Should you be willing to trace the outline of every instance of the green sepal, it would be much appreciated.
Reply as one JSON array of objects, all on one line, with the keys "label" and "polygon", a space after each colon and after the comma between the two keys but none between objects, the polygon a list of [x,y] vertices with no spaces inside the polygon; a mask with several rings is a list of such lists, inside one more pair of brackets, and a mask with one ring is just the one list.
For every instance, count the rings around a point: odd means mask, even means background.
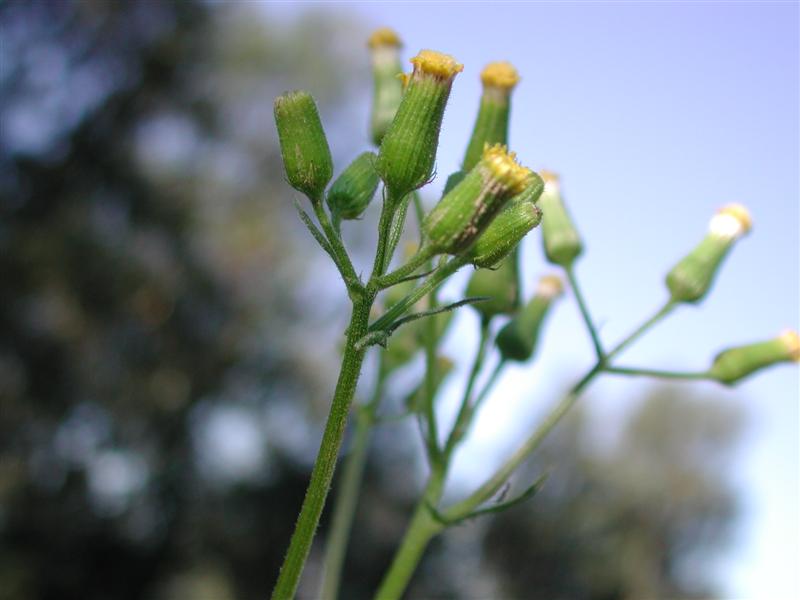
[{"label": "green sepal", "polygon": [[583,250],[582,242],[577,230],[563,202],[558,188],[549,189],[546,187],[539,200],[539,205],[543,213],[542,228],[542,233],[545,255],[550,262],[566,268],[570,267]]},{"label": "green sepal", "polygon": [[493,93],[483,92],[478,113],[462,166],[462,171],[469,171],[480,161],[485,145],[501,144],[508,145],[508,134],[510,107],[508,95]]},{"label": "green sepal", "polygon": [[511,360],[521,362],[529,360],[535,353],[542,325],[549,311],[553,298],[540,295],[536,295],[519,311],[517,315],[502,328],[496,337],[496,344],[504,360]]},{"label": "green sepal", "polygon": [[733,348],[724,351],[717,355],[709,372],[711,377],[721,383],[728,385],[733,385],[752,374],[760,370],[779,363],[792,362],[796,360],[783,338],[779,337],[774,339]]},{"label": "green sepal", "polygon": [[395,116],[381,143],[378,159],[377,168],[392,197],[398,201],[410,192],[425,184],[432,178],[442,118],[451,88],[451,82],[432,77],[411,77],[411,79]]},{"label": "green sepal", "polygon": [[695,249],[679,262],[668,274],[666,278],[666,284],[674,302],[696,303],[703,299],[710,289],[717,273],[725,257],[732,246],[734,239],[708,234]]},{"label": "green sepal", "polygon": [[456,171],[449,176],[446,182],[443,190],[442,195],[443,196],[450,192],[456,185],[462,181],[466,174],[466,171]]},{"label": "green sepal", "polygon": [[376,155],[371,152],[364,152],[355,159],[339,176],[330,187],[326,199],[332,213],[345,220],[351,220],[359,218],[366,209],[371,201],[380,182],[380,178],[375,168]]},{"label": "green sepal", "polygon": [[276,98],[274,104],[274,113],[286,176],[290,185],[305,194],[315,202],[320,200],[328,183],[331,179],[333,171],[333,164],[326,136],[313,98],[306,91],[295,91],[286,93]]},{"label": "green sepal", "polygon": [[519,304],[519,278],[515,256],[511,255],[504,259],[494,268],[480,268],[475,270],[468,283],[466,291],[466,296],[484,296],[491,299],[472,305],[484,319],[490,319],[499,314],[511,314],[516,310]]},{"label": "green sepal", "polygon": [[370,127],[371,139],[376,146],[380,145],[396,114],[403,97],[403,84],[398,76],[403,73],[396,47],[384,47],[373,51],[373,79],[374,83]]},{"label": "green sepal", "polygon": [[513,251],[528,232],[538,226],[542,219],[542,212],[530,199],[530,194],[525,192],[522,197],[512,199],[486,228],[470,249],[471,261],[478,268],[491,268],[501,261]]}]

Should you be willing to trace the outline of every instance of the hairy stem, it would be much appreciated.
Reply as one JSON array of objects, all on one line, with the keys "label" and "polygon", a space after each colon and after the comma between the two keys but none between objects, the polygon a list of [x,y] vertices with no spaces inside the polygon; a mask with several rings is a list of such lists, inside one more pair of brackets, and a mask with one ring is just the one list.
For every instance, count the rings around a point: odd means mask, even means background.
[{"label": "hairy stem", "polygon": [[375,422],[375,415],[382,397],[385,375],[380,354],[376,382],[372,397],[369,402],[358,408],[351,449],[344,462],[342,473],[334,501],[334,511],[331,528],[325,551],[321,596],[322,600],[337,600],[343,566],[358,500],[358,493],[362,481],[371,432]]},{"label": "hairy stem", "polygon": [[389,308],[385,314],[369,327],[369,331],[377,331],[385,329],[391,325],[396,319],[404,314],[419,300],[443,283],[446,279],[460,268],[467,263],[467,258],[463,257],[458,257],[450,260],[431,274],[420,286],[416,288],[407,296],[400,301]]},{"label": "hairy stem", "polygon": [[288,550],[272,595],[273,600],[289,600],[294,597],[300,577],[312,543],[331,483],[347,419],[365,354],[365,349],[356,349],[356,342],[367,333],[369,314],[373,298],[367,297],[355,302],[348,330],[343,359],[331,407],[310,481]]}]

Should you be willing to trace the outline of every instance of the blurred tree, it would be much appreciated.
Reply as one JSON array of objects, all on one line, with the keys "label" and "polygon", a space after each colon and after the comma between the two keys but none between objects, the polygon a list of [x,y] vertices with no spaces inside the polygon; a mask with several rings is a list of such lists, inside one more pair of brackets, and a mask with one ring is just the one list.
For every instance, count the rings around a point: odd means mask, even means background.
[{"label": "blurred tree", "polygon": [[305,331],[328,317],[315,300],[319,290],[298,280],[298,273],[326,276],[296,219],[279,167],[271,101],[283,88],[313,83],[312,90],[335,122],[350,120],[340,103],[364,35],[352,36],[353,25],[327,15],[311,15],[290,24],[272,25],[264,7],[186,2],[10,2],[0,7],[2,49],[0,155],[0,466],[0,598],[198,598],[190,589],[216,590],[213,597],[262,597],[271,588],[305,484],[307,464],[317,440],[304,412],[311,398],[327,398],[326,353],[310,351]]}]

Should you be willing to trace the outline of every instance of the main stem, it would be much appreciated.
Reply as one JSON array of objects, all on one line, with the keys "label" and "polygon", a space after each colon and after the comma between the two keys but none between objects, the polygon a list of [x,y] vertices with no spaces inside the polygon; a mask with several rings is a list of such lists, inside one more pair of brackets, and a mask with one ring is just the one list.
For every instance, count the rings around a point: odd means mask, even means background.
[{"label": "main stem", "polygon": [[358,408],[355,430],[353,434],[352,446],[345,460],[334,503],[334,511],[330,534],[326,543],[321,594],[322,600],[337,600],[343,566],[358,499],[358,493],[363,476],[372,428],[374,424],[376,411],[381,399],[385,372],[379,363],[376,382],[372,397],[369,402]]},{"label": "main stem", "polygon": [[370,308],[372,304],[372,297],[363,297],[354,302],[352,315],[348,329],[343,359],[330,411],[311,478],[287,553],[272,595],[272,600],[289,600],[294,597],[330,487],[348,415],[365,354],[365,349],[356,350],[356,342],[367,333]]}]

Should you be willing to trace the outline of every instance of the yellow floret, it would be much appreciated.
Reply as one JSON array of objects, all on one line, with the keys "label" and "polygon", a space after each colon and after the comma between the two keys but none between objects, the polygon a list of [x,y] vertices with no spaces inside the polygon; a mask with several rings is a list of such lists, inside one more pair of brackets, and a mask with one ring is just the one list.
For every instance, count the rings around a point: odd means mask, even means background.
[{"label": "yellow floret", "polygon": [[545,275],[540,278],[537,287],[537,294],[550,298],[553,298],[560,295],[563,291],[563,283],[561,278],[556,275]]},{"label": "yellow floret", "polygon": [[520,193],[530,184],[533,174],[531,170],[519,164],[516,160],[516,155],[512,152],[508,152],[506,147],[500,144],[496,144],[490,147],[487,143],[484,149],[482,158],[482,162],[486,165],[494,178],[498,180],[514,194]]},{"label": "yellow floret", "polygon": [[401,84],[404,91],[407,88],[411,75],[407,73],[399,73],[395,76],[401,81]]},{"label": "yellow floret", "polygon": [[791,330],[786,330],[779,336],[779,340],[784,343],[791,359],[796,362],[800,362],[800,336],[797,331]]},{"label": "yellow floret", "polygon": [[744,205],[735,203],[724,206],[724,207],[719,210],[717,214],[722,215],[729,215],[738,221],[742,228],[742,232],[746,233],[750,231],[752,227],[752,219],[749,210]]},{"label": "yellow floret", "polygon": [[506,61],[489,63],[483,70],[481,74],[481,80],[484,86],[489,87],[497,87],[505,90],[509,90],[516,86],[520,79],[517,71],[512,64]]},{"label": "yellow floret", "polygon": [[368,40],[368,45],[370,48],[374,48],[382,46],[388,46],[401,47],[402,45],[400,38],[395,31],[387,27],[383,27],[374,31]]},{"label": "yellow floret", "polygon": [[450,55],[430,50],[421,50],[418,55],[409,60],[414,66],[415,72],[418,71],[446,79],[452,78],[458,73],[463,71],[463,65],[457,62],[455,58]]},{"label": "yellow floret", "polygon": [[539,174],[545,183],[558,183],[560,178],[558,174],[552,171],[542,169],[539,172]]}]

